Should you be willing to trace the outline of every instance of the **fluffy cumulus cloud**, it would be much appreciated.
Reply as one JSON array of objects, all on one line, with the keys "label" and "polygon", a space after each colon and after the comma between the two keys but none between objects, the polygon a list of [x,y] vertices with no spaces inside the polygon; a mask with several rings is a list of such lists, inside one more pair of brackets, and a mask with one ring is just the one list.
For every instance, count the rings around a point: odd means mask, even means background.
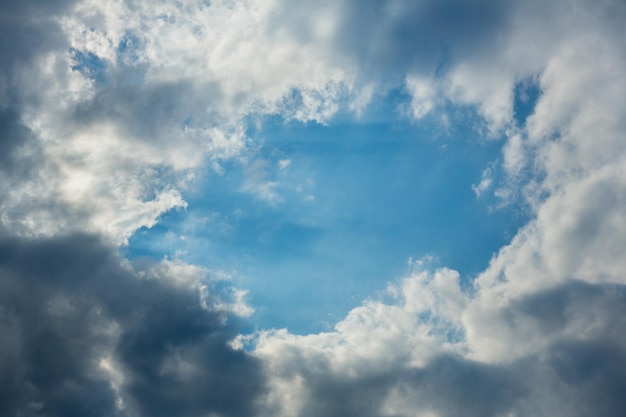
[{"label": "fluffy cumulus cloud", "polygon": [[283,415],[350,415],[498,416],[555,415],[559,416],[620,415],[626,405],[618,393],[626,382],[623,364],[626,342],[623,336],[626,287],[622,284],[597,285],[575,281],[517,298],[505,305],[485,304],[482,299],[462,293],[457,272],[444,268],[429,272],[422,267],[388,290],[392,298],[387,302],[370,300],[354,310],[330,332],[298,337],[281,330],[258,334],[255,355],[264,362],[271,389],[263,405],[272,413]]},{"label": "fluffy cumulus cloud", "polygon": [[[0,414],[18,416],[442,416],[620,416],[626,414],[626,255],[626,29],[626,8],[620,0],[586,1],[335,1],[227,0],[211,1],[28,1],[0,1],[0,307]],[[409,97],[397,115],[419,122],[428,116],[449,124],[456,109],[473,111],[476,129],[485,139],[502,141],[502,156],[485,168],[483,179],[475,188],[478,199],[490,192],[529,211],[531,219],[471,282],[450,269],[419,260],[406,278],[389,286],[386,293],[363,302],[327,332],[300,336],[272,328],[240,336],[237,317],[251,315],[243,290],[231,289],[232,300],[218,297],[205,269],[175,261],[148,261],[131,264],[116,252],[138,228],[155,226],[163,213],[188,206],[184,196],[200,175],[222,175],[231,160],[242,165],[245,178],[240,190],[274,206],[282,203],[278,182],[267,180],[268,161],[258,156],[247,131],[250,122],[270,116],[297,122],[330,123],[340,110],[360,118],[369,103],[399,87]],[[517,91],[527,84],[538,90],[537,102],[526,117],[516,114]],[[288,174],[291,159],[282,159],[278,167]]]}]

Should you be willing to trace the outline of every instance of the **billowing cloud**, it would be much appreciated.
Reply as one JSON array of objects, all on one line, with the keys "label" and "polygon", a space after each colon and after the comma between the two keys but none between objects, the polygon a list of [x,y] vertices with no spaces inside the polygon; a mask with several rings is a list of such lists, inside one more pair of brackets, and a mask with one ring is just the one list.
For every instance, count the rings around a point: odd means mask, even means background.
[{"label": "billowing cloud", "polygon": [[[583,416],[595,413],[618,416],[625,406],[620,392],[626,382],[623,360],[626,354],[625,322],[621,318],[626,307],[626,288],[620,284],[595,285],[579,282],[573,282],[523,297],[505,306],[482,306],[481,300],[463,296],[458,285],[458,274],[444,269],[433,272],[418,271],[390,290],[397,298],[393,302],[371,301],[354,310],[329,333],[303,336],[291,335],[284,331],[259,334],[255,353],[265,364],[271,388],[264,407],[272,413],[287,415],[458,416],[523,416],[530,415]],[[477,327],[482,333],[480,343],[475,339]],[[453,321],[463,316],[464,325]]]}]

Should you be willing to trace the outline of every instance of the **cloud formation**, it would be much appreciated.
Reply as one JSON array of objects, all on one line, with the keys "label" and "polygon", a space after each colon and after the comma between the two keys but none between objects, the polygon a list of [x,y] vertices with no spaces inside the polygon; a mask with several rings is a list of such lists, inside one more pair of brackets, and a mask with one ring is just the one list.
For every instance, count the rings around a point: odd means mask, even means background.
[{"label": "cloud formation", "polygon": [[[278,0],[160,2],[134,1],[101,2],[87,1],[2,2],[0,61],[0,337],[0,414],[31,416],[248,416],[622,416],[626,409],[622,393],[626,387],[626,280],[626,144],[625,7],[622,1],[450,1],[386,1],[291,2]],[[419,266],[401,282],[389,286],[386,297],[368,299],[324,334],[297,335],[271,328],[240,336],[232,314],[249,315],[239,290],[230,304],[202,286],[202,270],[160,262],[131,266],[114,249],[141,227],[153,227],[164,213],[187,206],[184,196],[199,175],[221,175],[226,161],[239,161],[245,174],[240,189],[272,204],[281,204],[279,181],[269,177],[270,162],[258,155],[246,132],[251,123],[273,115],[287,121],[329,123],[342,110],[361,116],[369,103],[397,88],[408,96],[397,117],[454,123],[456,111],[470,111],[484,140],[502,140],[502,156],[486,168],[475,194],[493,193],[528,209],[532,218],[471,282],[452,269]],[[539,97],[529,115],[515,118],[516,91],[528,83],[537,87]],[[281,159],[277,167],[288,176],[291,159]]]},{"label": "cloud formation", "polygon": [[[583,416],[595,413],[618,416],[626,406],[619,394],[626,382],[623,360],[626,350],[623,315],[625,307],[626,288],[620,284],[593,285],[580,282],[571,282],[550,290],[523,297],[503,307],[489,306],[491,311],[476,313],[482,302],[461,296],[456,274],[448,270],[439,270],[433,274],[421,271],[405,279],[400,288],[390,288],[400,298],[392,303],[371,301],[354,310],[329,333],[296,337],[284,331],[261,334],[255,352],[265,363],[271,389],[266,408],[282,415],[461,416],[524,416],[528,415]],[[485,333],[480,345],[475,339],[476,327]],[[463,317],[463,326],[449,321]]]}]

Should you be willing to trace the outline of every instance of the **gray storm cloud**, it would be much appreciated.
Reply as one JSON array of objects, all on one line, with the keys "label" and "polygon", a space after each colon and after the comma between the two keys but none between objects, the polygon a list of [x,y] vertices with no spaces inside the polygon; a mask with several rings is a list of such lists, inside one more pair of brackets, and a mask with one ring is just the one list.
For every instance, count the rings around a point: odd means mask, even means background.
[{"label": "gray storm cloud", "polygon": [[263,389],[264,379],[259,362],[241,351],[235,350],[228,343],[237,333],[237,325],[224,322],[224,313],[203,309],[198,289],[175,283],[172,279],[150,271],[138,271],[127,265],[123,267],[119,256],[92,236],[73,235],[65,237],[41,240],[4,239],[0,244],[0,313],[2,317],[0,359],[1,415],[24,416],[198,416],[213,413],[232,416],[254,415],[253,402]]}]

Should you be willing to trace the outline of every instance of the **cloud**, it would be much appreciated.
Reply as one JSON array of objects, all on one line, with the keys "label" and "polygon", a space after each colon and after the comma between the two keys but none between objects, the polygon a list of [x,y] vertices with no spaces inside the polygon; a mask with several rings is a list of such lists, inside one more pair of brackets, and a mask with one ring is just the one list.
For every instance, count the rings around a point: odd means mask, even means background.
[{"label": "cloud", "polygon": [[[419,270],[390,290],[397,298],[391,303],[372,300],[355,309],[329,333],[301,336],[290,335],[285,331],[260,333],[255,353],[265,364],[271,388],[265,407],[275,415],[379,415],[472,416],[531,415],[582,416],[601,411],[607,415],[619,415],[624,406],[619,392],[626,382],[626,369],[619,365],[626,354],[625,321],[621,319],[626,307],[626,286],[619,284],[597,285],[580,282],[570,282],[549,290],[539,291],[503,306],[483,304],[481,298],[473,298],[459,290],[458,275],[452,271],[442,269],[432,272]],[[481,332],[481,343],[477,343],[477,332]]]},{"label": "cloud", "polygon": [[[450,9],[431,2],[414,3],[399,1],[383,6],[374,3],[302,4],[249,0],[232,7],[226,2],[159,3],[137,1],[101,4],[92,1],[11,7],[16,22],[40,22],[35,32],[45,43],[21,36],[26,31],[7,29],[7,45],[19,45],[19,49],[3,51],[13,61],[2,68],[7,101],[21,103],[6,114],[14,126],[3,147],[11,146],[4,155],[14,155],[12,148],[23,142],[15,135],[31,137],[27,150],[21,145],[20,164],[5,162],[5,166],[33,167],[30,176],[21,175],[20,187],[6,183],[3,198],[3,229],[22,236],[50,236],[69,229],[105,233],[112,241],[125,243],[136,228],[153,226],[163,212],[185,206],[183,193],[188,175],[208,164],[219,170],[220,161],[245,155],[248,142],[245,132],[247,115],[279,115],[288,120],[326,122],[343,107],[362,109],[377,87],[383,91],[394,86],[385,81],[387,74],[398,72],[396,84],[408,79],[414,98],[414,116],[427,113],[436,90],[429,81],[441,59],[442,48],[423,45],[456,45],[458,40],[468,46],[488,41],[490,33],[506,22],[507,9],[487,1],[471,6],[457,1]],[[280,200],[274,181],[248,186],[268,202]],[[466,20],[460,17],[468,12],[476,19]],[[366,26],[377,30],[362,32]],[[254,166],[255,160],[242,158]],[[123,220],[117,220],[121,208]]]},{"label": "cloud", "polygon": [[491,187],[493,182],[493,173],[491,167],[487,167],[487,168],[483,170],[480,181],[477,185],[475,184],[472,185],[472,189],[476,195],[478,197]]},{"label": "cloud", "polygon": [[[367,101],[395,86],[404,86],[411,97],[411,117],[420,118],[435,111],[444,113],[447,105],[476,107],[486,133],[495,137],[511,136],[504,164],[512,174],[530,162],[522,156],[525,143],[542,134],[550,121],[531,116],[528,122],[528,139],[506,133],[513,127],[513,96],[517,83],[539,73],[541,88],[554,90],[536,105],[541,110],[551,100],[562,100],[551,108],[567,111],[577,88],[556,93],[557,84],[596,87],[573,73],[560,80],[557,76],[581,58],[582,49],[589,48],[613,75],[605,79],[619,80],[619,28],[613,23],[623,10],[611,2],[593,12],[585,6],[575,10],[565,1],[539,7],[535,2],[421,2],[394,1],[387,4],[348,1],[330,4],[251,0],[232,6],[227,2],[158,3],[135,1],[112,5],[89,1],[77,2],[27,3],[7,9],[17,24],[29,28],[38,21],[35,31],[6,29],[5,55],[10,59],[3,67],[3,102],[19,103],[6,108],[9,132],[3,140],[3,165],[28,169],[31,175],[20,174],[20,187],[8,182],[3,197],[3,229],[25,236],[50,235],[69,228],[107,234],[115,242],[124,242],[138,227],[154,225],[161,213],[185,205],[183,193],[189,173],[209,164],[219,170],[220,162],[247,153],[246,116],[279,115],[288,120],[328,122],[342,107],[361,113]],[[263,199],[277,200],[275,185],[271,181],[256,189]],[[120,206],[124,208],[126,221],[115,227],[108,227]],[[578,33],[594,34],[583,41],[568,21],[580,22]],[[503,196],[512,190],[498,189]],[[32,31],[34,38],[21,36]],[[559,120],[569,116],[554,114]]]},{"label": "cloud", "polygon": [[0,381],[2,394],[1,409],[4,415],[72,416],[76,415],[163,416],[176,415],[195,416],[213,413],[232,416],[251,415],[254,401],[262,391],[264,384],[258,361],[241,351],[232,350],[227,342],[237,334],[236,324],[224,324],[223,313],[201,307],[199,289],[165,274],[180,272],[180,267],[166,271],[161,267],[155,275],[150,270],[138,271],[92,236],[73,235],[67,237],[39,240],[3,239],[0,245],[0,303],[2,346]]},{"label": "cloud", "polygon": [[291,159],[282,159],[278,161],[278,166],[280,170],[283,170],[287,168],[291,163]]},{"label": "cloud", "polygon": [[[464,291],[454,279],[444,280],[435,277],[454,277],[454,271],[418,272],[396,286],[392,302],[372,300],[353,310],[331,332],[296,337],[285,331],[261,333],[255,352],[265,363],[273,395],[268,398],[268,408],[281,410],[283,415],[356,415],[493,416],[622,414],[626,404],[612,387],[624,387],[626,371],[621,365],[626,351],[623,335],[624,283],[621,249],[625,247],[626,225],[624,214],[624,148],[620,141],[626,109],[624,77],[617,72],[624,64],[623,35],[614,25],[625,9],[610,1],[601,10],[573,9],[565,1],[543,10],[537,28],[537,10],[516,4],[498,46],[480,53],[454,57],[440,80],[407,81],[416,118],[435,110],[427,93],[431,87],[457,105],[475,105],[487,124],[486,134],[506,136],[501,163],[507,177],[498,181],[499,193],[519,193],[535,217],[494,256],[489,267]],[[516,82],[535,73],[542,93],[524,126],[512,126],[512,109]],[[534,38],[541,47],[529,49],[524,36]],[[571,24],[572,19],[581,23],[573,30]]]},{"label": "cloud", "polygon": [[[623,415],[626,369],[624,251],[626,244],[626,100],[625,8],[621,1],[588,2],[406,1],[297,2],[248,0],[209,2],[2,2],[0,85],[0,230],[4,237],[0,242],[0,414],[34,416],[110,415],[147,416],[176,415],[371,416],[552,416]],[[368,101],[400,86],[409,97],[405,116],[418,121],[434,114],[455,121],[454,109],[477,114],[476,130],[486,138],[502,139],[502,180],[493,178],[499,171],[489,165],[474,190],[478,196],[495,185],[500,196],[520,196],[532,218],[473,281],[448,268],[416,270],[381,297],[367,300],[325,333],[297,336],[285,330],[259,330],[249,353],[231,347],[244,345],[230,314],[250,315],[243,290],[232,290],[233,300],[222,300],[201,284],[203,270],[166,261],[143,267],[129,265],[114,252],[139,227],[152,227],[166,211],[184,207],[188,180],[208,166],[220,174],[225,161],[235,159],[244,167],[243,190],[276,205],[282,198],[268,161],[257,158],[246,132],[249,117],[277,116],[290,121],[329,123],[342,108],[363,115]],[[532,77],[541,93],[522,126],[514,120],[515,87]],[[270,166],[288,173],[289,158]]]}]

